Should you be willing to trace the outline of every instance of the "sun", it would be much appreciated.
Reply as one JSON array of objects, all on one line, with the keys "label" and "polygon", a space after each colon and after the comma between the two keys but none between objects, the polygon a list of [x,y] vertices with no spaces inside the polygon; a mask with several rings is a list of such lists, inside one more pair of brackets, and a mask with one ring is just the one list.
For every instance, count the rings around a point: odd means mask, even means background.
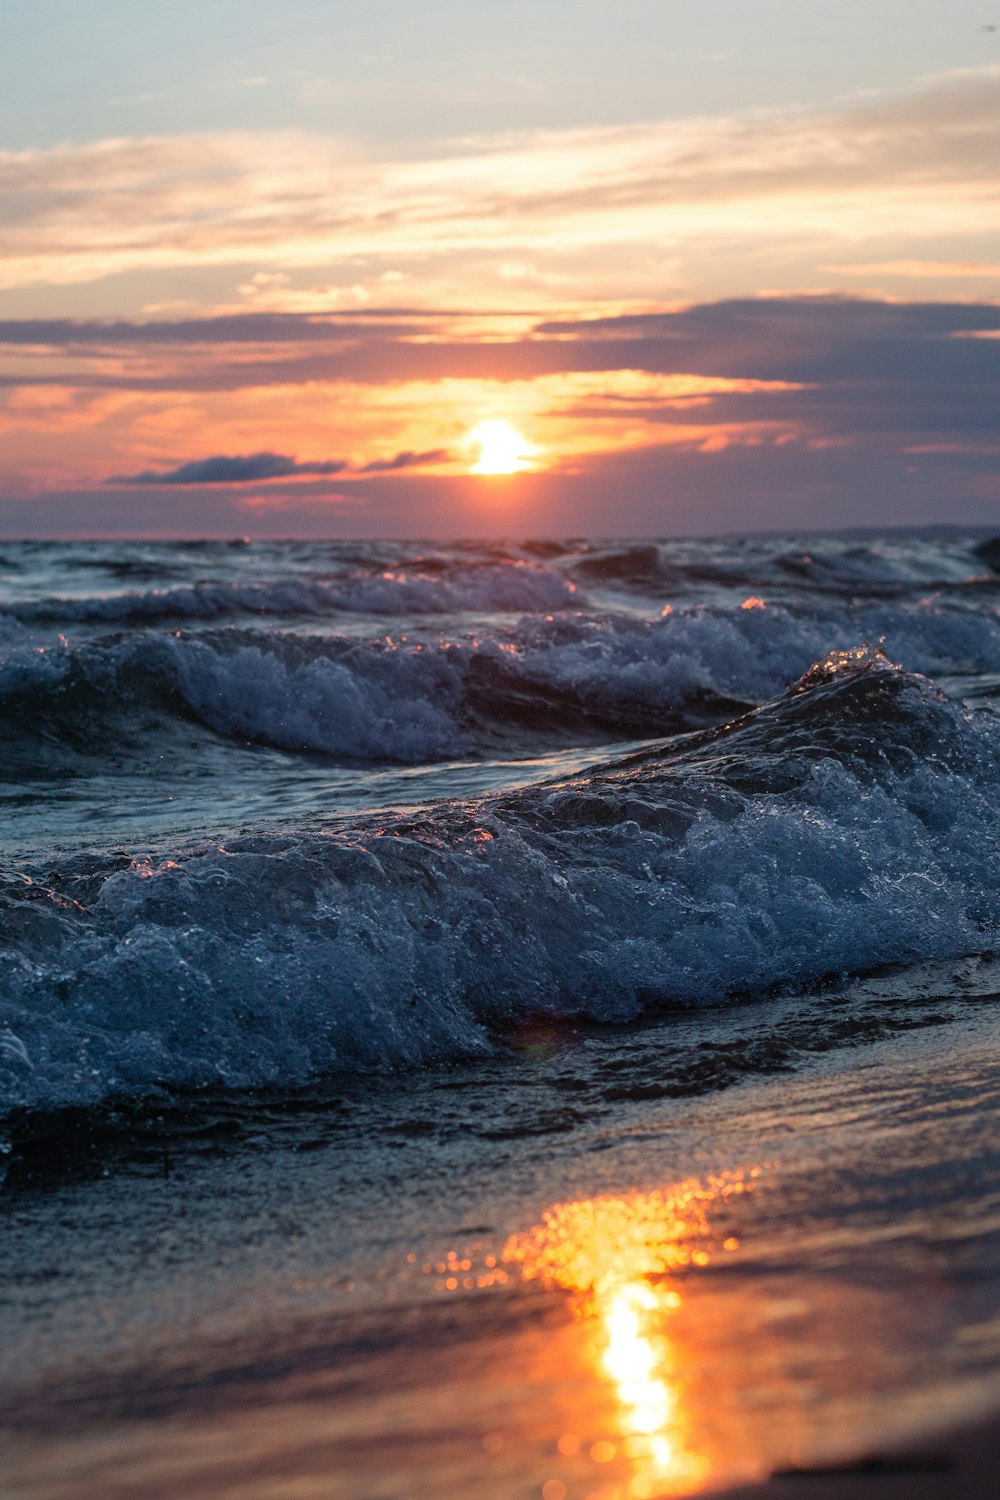
[{"label": "sun", "polygon": [[529,467],[535,449],[520,433],[503,419],[489,419],[480,423],[467,434],[467,444],[479,448],[479,458],[472,468],[473,473],[488,475],[501,475],[517,473]]}]

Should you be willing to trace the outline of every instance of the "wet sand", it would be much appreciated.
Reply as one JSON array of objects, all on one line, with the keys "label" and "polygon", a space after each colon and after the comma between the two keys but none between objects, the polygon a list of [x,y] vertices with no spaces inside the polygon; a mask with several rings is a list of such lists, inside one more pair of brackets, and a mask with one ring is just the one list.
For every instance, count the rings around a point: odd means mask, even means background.
[{"label": "wet sand", "polygon": [[[0,1448],[5,1493],[23,1500],[216,1500],[466,1500],[639,1500],[717,1490],[750,1497],[974,1497],[993,1493],[1000,1445],[982,1413],[1000,1408],[1000,1166],[995,1149],[1000,1099],[989,1006],[961,1021],[830,1056],[795,1074],[751,1082],[709,1099],[636,1101],[590,1127],[545,1136],[460,1126],[462,1108],[491,1108],[481,1072],[448,1133],[423,1130],[420,1097],[382,1104],[381,1128],[355,1110],[342,1130],[323,1135],[320,1112],[266,1127],[231,1149],[181,1151],[168,1172],[121,1164],[106,1177],[21,1194],[5,1205],[4,1420]],[[553,1064],[543,1055],[524,1060],[523,1088]],[[441,1110],[441,1094],[427,1094],[428,1117]],[[517,1082],[498,1073],[497,1098]]]},{"label": "wet sand", "polygon": [[852,1461],[800,1473],[784,1472],[769,1481],[724,1492],[718,1500],[990,1500],[997,1494],[997,1463],[1000,1450],[1000,1411],[995,1411],[978,1423],[896,1450],[868,1454]]}]

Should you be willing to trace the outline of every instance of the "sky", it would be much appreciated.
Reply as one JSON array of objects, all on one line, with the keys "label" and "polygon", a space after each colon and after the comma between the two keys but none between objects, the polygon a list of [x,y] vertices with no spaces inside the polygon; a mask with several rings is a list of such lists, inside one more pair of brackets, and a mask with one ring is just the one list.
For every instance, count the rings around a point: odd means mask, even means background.
[{"label": "sky", "polygon": [[1000,525],[1000,0],[718,0],[698,14],[688,0],[506,0],[282,0],[41,0],[0,14],[0,536],[257,536],[664,535],[956,522]]}]

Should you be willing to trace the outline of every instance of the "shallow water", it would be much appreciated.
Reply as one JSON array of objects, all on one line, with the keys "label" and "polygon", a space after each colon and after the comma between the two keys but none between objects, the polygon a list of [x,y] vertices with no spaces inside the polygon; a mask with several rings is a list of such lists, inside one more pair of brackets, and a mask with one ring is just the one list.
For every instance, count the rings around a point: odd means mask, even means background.
[{"label": "shallow water", "polygon": [[1000,991],[1000,552],[980,534],[499,544],[8,544],[0,561],[0,738],[4,855],[0,873],[0,1223],[7,1269],[2,1313],[10,1475],[32,1497],[173,1495],[532,1496],[563,1500],[680,1494],[863,1448],[974,1413],[997,1397],[995,1007]]},{"label": "shallow water", "polygon": [[261,1109],[243,1139],[175,1142],[167,1171],[153,1154],[120,1160],[112,1174],[18,1194],[6,1204],[8,1360],[4,1470],[24,1497],[241,1496],[538,1496],[554,1480],[571,1500],[679,1494],[892,1447],[975,1414],[1000,1398],[998,1081],[988,1002],[976,1001],[950,1025],[814,1057],[794,1076],[752,1080],[704,1100],[630,1099],[544,1134],[543,1103],[564,1082],[627,1060],[625,1038],[548,1039],[477,1081],[471,1071],[421,1083],[380,1110],[361,1100],[302,1101],[296,1114]]}]

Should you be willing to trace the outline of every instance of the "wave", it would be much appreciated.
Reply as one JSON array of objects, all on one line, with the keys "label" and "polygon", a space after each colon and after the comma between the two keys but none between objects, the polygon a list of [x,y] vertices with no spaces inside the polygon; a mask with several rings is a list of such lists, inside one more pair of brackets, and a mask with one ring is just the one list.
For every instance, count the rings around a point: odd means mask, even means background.
[{"label": "wave", "polygon": [[393,619],[441,614],[543,613],[586,606],[587,597],[664,603],[738,603],[738,593],[766,593],[773,603],[803,597],[902,600],[933,589],[956,599],[997,594],[997,540],[914,537],[850,542],[843,539],[726,539],[703,541],[461,543],[435,547],[387,542],[343,543],[15,544],[6,562],[7,577],[0,581],[1,606],[15,619],[29,625],[138,625],[163,620],[213,622],[251,615],[286,619],[381,615]]},{"label": "wave", "polygon": [[250,835],[181,848],[170,859],[77,854],[58,866],[7,873],[0,888],[3,946],[0,1016],[0,1072],[13,1122],[27,1113],[202,1089],[291,1088],[334,1070],[368,1072],[488,1053],[530,1019],[573,1016],[613,1023],[665,1005],[695,1006],[779,992],[881,965],[950,958],[991,948],[1000,935],[1000,725],[991,716],[970,714],[879,656],[859,651],[829,658],[780,696],[723,728],[678,738],[585,776],[344,831]]},{"label": "wave", "polygon": [[211,621],[247,614],[282,617],[323,616],[351,613],[391,616],[475,612],[481,614],[559,610],[578,603],[576,583],[558,572],[522,560],[479,566],[448,564],[449,577],[429,558],[419,558],[414,569],[384,569],[378,573],[360,572],[337,579],[301,577],[239,583],[201,582],[181,587],[87,597],[57,596],[8,604],[5,612],[20,623],[94,623],[133,624],[164,619]]},{"label": "wave", "polygon": [[997,538],[972,547],[968,542],[908,538],[905,543],[887,541],[864,543],[815,539],[807,545],[776,539],[733,539],[711,543],[678,541],[623,544],[583,544],[576,549],[567,548],[557,563],[586,584],[616,586],[643,592],[678,591],[685,597],[705,585],[710,593],[735,589],[772,590],[786,596],[790,591],[855,598],[901,598],[932,587],[960,593],[969,589],[997,588],[995,561],[1000,554]]},{"label": "wave", "polygon": [[509,629],[456,640],[371,640],[231,629],[202,634],[144,633],[48,648],[9,646],[0,664],[0,751],[9,779],[127,752],[157,753],[180,725],[198,724],[216,736],[360,763],[419,763],[507,751],[524,755],[544,746],[657,736],[719,723],[778,693],[818,658],[861,639],[884,640],[888,651],[908,669],[933,674],[1000,673],[1000,619],[931,601],[916,605],[864,604],[835,611],[761,606],[751,599],[748,607],[678,609],[653,622],[622,615],[526,617]]}]

